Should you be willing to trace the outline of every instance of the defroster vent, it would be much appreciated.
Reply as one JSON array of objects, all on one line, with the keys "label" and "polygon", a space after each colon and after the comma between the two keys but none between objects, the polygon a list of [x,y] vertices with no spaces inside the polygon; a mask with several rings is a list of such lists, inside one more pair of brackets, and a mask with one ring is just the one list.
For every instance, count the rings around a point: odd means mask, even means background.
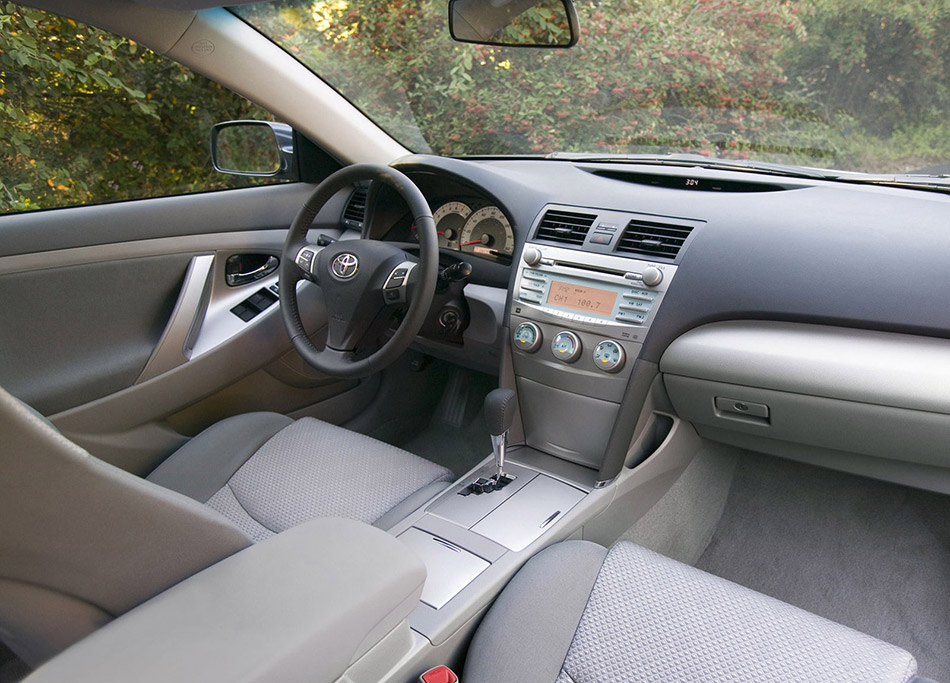
[{"label": "defroster vent", "polygon": [[623,232],[616,251],[644,255],[657,258],[674,259],[677,255],[693,229],[691,225],[654,222],[635,219],[629,222]]},{"label": "defroster vent", "polygon": [[570,212],[558,210],[548,210],[540,222],[534,239],[558,242],[576,245],[582,245],[590,228],[596,219],[596,215]]},{"label": "defroster vent", "polygon": [[365,217],[368,189],[367,187],[361,186],[356,188],[350,196],[344,209],[342,217],[342,222],[348,227],[362,229]]}]

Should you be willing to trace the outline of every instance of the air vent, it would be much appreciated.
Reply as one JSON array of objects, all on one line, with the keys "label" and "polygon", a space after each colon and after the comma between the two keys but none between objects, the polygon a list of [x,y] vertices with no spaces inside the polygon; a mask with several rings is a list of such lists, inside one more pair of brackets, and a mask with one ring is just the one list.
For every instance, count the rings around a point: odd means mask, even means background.
[{"label": "air vent", "polygon": [[639,254],[659,258],[674,259],[679,252],[692,230],[692,226],[653,222],[640,220],[630,220],[615,251]]},{"label": "air vent", "polygon": [[360,186],[356,188],[350,196],[345,207],[343,212],[342,221],[346,226],[359,229],[362,229],[365,216],[368,190],[368,188]]},{"label": "air vent", "polygon": [[592,224],[597,219],[595,215],[585,214],[556,210],[549,210],[542,218],[534,238],[576,245],[582,245]]}]

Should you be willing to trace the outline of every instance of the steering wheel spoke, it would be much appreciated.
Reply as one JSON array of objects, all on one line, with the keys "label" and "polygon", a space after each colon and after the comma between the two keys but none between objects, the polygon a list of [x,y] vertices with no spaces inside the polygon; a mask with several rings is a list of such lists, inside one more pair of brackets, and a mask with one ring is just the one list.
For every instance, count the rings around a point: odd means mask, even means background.
[{"label": "steering wheel spoke", "polygon": [[[281,262],[281,292],[302,278],[318,283],[323,293],[327,314],[327,345],[319,351],[309,339],[300,316],[296,296],[281,296],[282,317],[295,348],[308,363],[328,375],[347,378],[368,376],[393,362],[410,344],[421,327],[431,305],[438,275],[438,239],[429,206],[421,192],[405,175],[389,167],[362,164],[347,167],[330,176],[319,185],[301,209],[290,228]],[[362,239],[339,239],[323,247],[308,244],[306,235],[320,209],[338,192],[366,179],[386,183],[405,198],[418,231],[420,255],[418,262],[391,243]],[[405,309],[402,321],[391,336],[373,351],[380,326],[387,327],[396,312],[394,308]]]}]

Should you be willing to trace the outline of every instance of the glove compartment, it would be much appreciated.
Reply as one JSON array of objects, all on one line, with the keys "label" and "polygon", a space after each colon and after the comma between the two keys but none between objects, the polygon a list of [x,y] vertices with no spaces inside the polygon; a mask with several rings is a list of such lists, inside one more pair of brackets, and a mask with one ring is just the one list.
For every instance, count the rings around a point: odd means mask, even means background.
[{"label": "glove compartment", "polygon": [[950,341],[864,330],[778,322],[738,321],[709,324],[689,331],[674,341],[662,356],[660,367],[667,392],[678,415],[694,424],[702,436],[746,448],[788,456],[823,465],[938,490],[950,487]]}]

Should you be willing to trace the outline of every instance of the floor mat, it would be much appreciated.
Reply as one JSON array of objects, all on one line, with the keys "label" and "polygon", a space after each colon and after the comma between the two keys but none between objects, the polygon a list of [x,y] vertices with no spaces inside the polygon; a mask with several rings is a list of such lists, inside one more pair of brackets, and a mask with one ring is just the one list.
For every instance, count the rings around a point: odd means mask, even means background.
[{"label": "floor mat", "polygon": [[492,453],[491,441],[482,411],[485,395],[498,386],[496,377],[458,368],[453,368],[443,393],[431,419],[425,429],[399,445],[404,449],[451,469],[459,477]]},{"label": "floor mat", "polygon": [[749,454],[740,458],[724,513],[708,548],[696,564],[700,568],[904,648],[916,656],[920,675],[940,681],[950,680],[950,498],[771,457]]},{"label": "floor mat", "polygon": [[698,452],[690,464],[670,489],[648,512],[621,535],[617,541],[629,541],[686,564],[695,564],[709,544],[723,514],[738,456],[736,450],[709,444]]}]

